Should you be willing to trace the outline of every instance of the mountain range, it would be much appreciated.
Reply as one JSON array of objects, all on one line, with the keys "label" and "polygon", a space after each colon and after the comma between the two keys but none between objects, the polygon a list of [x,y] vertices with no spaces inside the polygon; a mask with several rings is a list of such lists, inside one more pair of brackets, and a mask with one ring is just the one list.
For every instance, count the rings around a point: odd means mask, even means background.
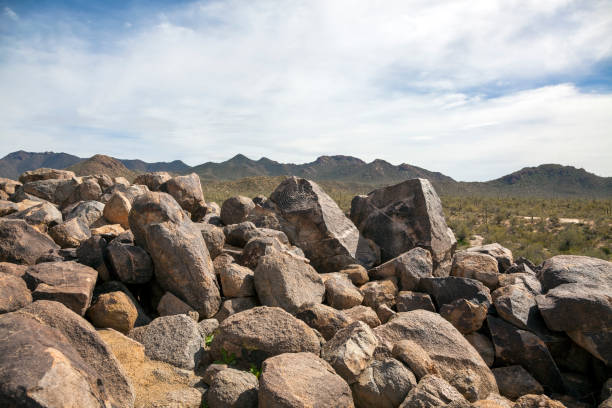
[{"label": "mountain range", "polygon": [[339,155],[333,156],[321,156],[312,162],[303,164],[281,163],[265,158],[252,160],[241,154],[223,162],[208,162],[192,167],[181,161],[147,163],[136,159],[124,160],[98,154],[86,160],[70,154],[49,152],[39,153],[16,151],[0,159],[0,177],[16,179],[22,172],[42,167],[63,169],[67,168],[79,175],[105,173],[114,177],[121,176],[131,179],[138,173],[156,171],[165,171],[176,174],[197,173],[204,183],[211,182],[233,181],[249,177],[272,177],[293,175],[321,181],[357,186],[365,190],[417,177],[429,179],[441,195],[465,195],[555,197],[612,198],[612,177],[602,177],[574,167],[555,164],[546,164],[535,167],[527,167],[497,179],[485,182],[459,182],[443,174],[407,164],[394,165],[383,160],[375,160],[369,163],[355,157]]}]

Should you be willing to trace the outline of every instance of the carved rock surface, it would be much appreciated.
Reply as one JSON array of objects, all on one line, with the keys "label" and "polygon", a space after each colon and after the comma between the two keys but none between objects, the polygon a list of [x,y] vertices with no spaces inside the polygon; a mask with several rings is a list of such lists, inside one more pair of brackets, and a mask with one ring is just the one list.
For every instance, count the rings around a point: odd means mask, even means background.
[{"label": "carved rock surface", "polygon": [[362,239],[356,227],[343,213],[337,205],[316,183],[302,178],[290,177],[281,183],[271,195],[270,199],[275,203],[282,217],[295,227],[297,235],[294,245],[300,247],[316,269],[320,272],[326,272],[337,271],[348,265],[358,263],[370,268],[376,260],[376,256],[369,243]]},{"label": "carved rock surface", "polygon": [[351,206],[351,218],[364,237],[372,240],[380,247],[382,260],[386,261],[396,257],[416,247],[421,247],[429,250],[432,256],[434,276],[446,276],[450,273],[451,259],[456,246],[456,240],[453,233],[448,227],[445,221],[440,200],[434,189],[428,180],[422,179],[411,179],[392,186],[380,188],[371,192],[366,196],[356,196],[353,200]]},{"label": "carved rock surface", "polygon": [[35,229],[23,220],[12,220],[0,219],[0,261],[21,264],[33,265],[41,257],[49,254],[59,249],[59,247],[51,238]]}]

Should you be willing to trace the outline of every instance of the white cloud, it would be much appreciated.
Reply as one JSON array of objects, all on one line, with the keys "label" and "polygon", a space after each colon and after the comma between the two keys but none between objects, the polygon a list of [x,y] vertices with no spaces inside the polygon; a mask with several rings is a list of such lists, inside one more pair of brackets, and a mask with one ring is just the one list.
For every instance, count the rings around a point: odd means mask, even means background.
[{"label": "white cloud", "polygon": [[[612,57],[612,7],[608,1],[452,1],[365,1],[261,1],[231,0],[223,2],[204,2],[157,12],[148,17],[128,16],[132,25],[127,32],[98,34],[93,40],[78,33],[86,29],[76,22],[64,20],[50,38],[41,39],[36,31],[0,45],[0,105],[0,137],[7,152],[18,149],[65,151],[87,156],[97,152],[156,161],[181,158],[194,165],[209,160],[223,160],[239,152],[254,158],[266,156],[279,161],[306,162],[321,154],[350,154],[366,159],[383,158],[394,163],[406,162],[464,179],[484,179],[496,177],[524,166],[550,162],[576,165],[604,175],[611,175],[612,95],[585,92],[567,81],[587,76],[594,64]],[[551,83],[550,77],[564,79],[556,86],[530,85]],[[486,97],[489,90],[498,97]]]},{"label": "white cloud", "polygon": [[7,7],[4,7],[4,15],[14,21],[18,21],[19,19],[19,18],[18,14],[14,12],[11,8]]}]

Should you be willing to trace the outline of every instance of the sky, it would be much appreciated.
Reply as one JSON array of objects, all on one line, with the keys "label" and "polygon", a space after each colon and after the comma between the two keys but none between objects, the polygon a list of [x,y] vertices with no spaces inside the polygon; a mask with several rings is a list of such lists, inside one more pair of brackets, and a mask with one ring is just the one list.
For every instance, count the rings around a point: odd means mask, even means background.
[{"label": "sky", "polygon": [[379,158],[395,164],[407,163],[449,175],[457,180],[476,181],[493,179],[527,166],[553,162],[583,168],[602,176],[612,176],[612,1],[608,0],[384,0],[235,0],[217,1],[105,0],[0,0],[0,157],[15,150],[68,152],[85,158],[97,153],[149,161],[181,160],[193,166],[208,161],[222,161],[241,153],[253,159],[265,157],[281,162],[305,163],[321,155],[351,155],[369,161]]}]

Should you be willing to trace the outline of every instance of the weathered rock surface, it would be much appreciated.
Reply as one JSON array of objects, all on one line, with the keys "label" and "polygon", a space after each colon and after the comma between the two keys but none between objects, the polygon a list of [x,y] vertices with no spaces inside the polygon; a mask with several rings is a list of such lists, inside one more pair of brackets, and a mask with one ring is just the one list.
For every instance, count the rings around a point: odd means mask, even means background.
[{"label": "weathered rock surface", "polygon": [[71,171],[66,170],[62,170],[47,168],[39,168],[39,169],[27,171],[23,173],[19,176],[19,181],[24,184],[28,182],[41,180],[56,179],[70,179],[75,177],[75,173]]},{"label": "weathered rock surface", "polygon": [[432,298],[439,308],[456,300],[460,299],[464,299],[488,305],[492,302],[489,289],[480,282],[473,279],[457,277],[444,277],[442,278],[423,278],[420,282],[420,290],[429,294]]},{"label": "weathered rock surface", "polygon": [[542,394],[538,395],[532,394],[521,396],[512,407],[514,408],[565,408],[564,404],[558,401],[550,399],[548,396]]},{"label": "weathered rock surface", "polygon": [[50,238],[46,235],[41,233],[22,220],[12,220],[0,219],[0,261],[22,264],[34,265],[39,258],[58,250],[59,246]]},{"label": "weathered rock surface", "polygon": [[370,268],[376,261],[376,255],[367,241],[361,238],[358,230],[337,205],[316,183],[302,178],[290,177],[281,183],[271,195],[270,199],[275,203],[282,217],[294,226],[297,234],[294,244],[302,249],[315,268],[320,272],[330,272],[339,270],[348,265],[358,263]]},{"label": "weathered rock surface", "polygon": [[431,253],[425,249],[417,247],[398,256],[370,270],[368,275],[373,279],[383,279],[391,277],[395,277],[399,280],[401,290],[409,291],[417,289],[421,277],[432,277],[433,266]]},{"label": "weathered rock surface", "polygon": [[214,377],[206,396],[209,408],[256,408],[258,405],[258,392],[259,386],[258,379],[251,373],[230,368],[219,371]]},{"label": "weathered rock surface", "polygon": [[325,295],[327,303],[334,308],[339,309],[348,309],[361,304],[363,300],[363,295],[359,290],[349,279],[346,275],[338,274],[325,280]]},{"label": "weathered rock surface", "polygon": [[63,304],[76,313],[80,315],[84,315],[90,304],[92,298],[94,286],[97,278],[97,271],[87,266],[74,262],[48,262],[32,266],[25,272],[24,279],[32,292],[33,300],[53,300]]},{"label": "weathered rock surface", "polygon": [[481,356],[487,365],[487,366],[492,367],[494,363],[495,357],[495,349],[493,344],[491,340],[486,336],[477,332],[473,332],[475,333],[466,334],[465,337],[468,341],[477,351]]},{"label": "weathered rock surface", "polygon": [[401,340],[411,340],[419,345],[437,365],[441,377],[447,380],[465,396],[468,400],[473,401],[484,398],[491,392],[497,392],[497,387],[492,373],[478,353],[462,335],[448,322],[439,315],[434,313],[422,310],[400,313],[389,322],[374,329],[382,345],[392,351],[394,344]]},{"label": "weathered rock surface", "polygon": [[21,277],[6,273],[0,271],[0,314],[14,311],[26,306],[32,302],[32,296],[25,283]]},{"label": "weathered rock surface", "polygon": [[176,176],[166,181],[160,186],[159,190],[169,194],[174,197],[174,198],[182,208],[191,213],[192,215],[198,213],[203,207],[206,208],[199,176],[195,172],[188,175]]},{"label": "weathered rock surface", "polygon": [[230,263],[218,271],[222,290],[225,297],[245,297],[256,296],[255,287],[254,272],[248,268],[234,263]]},{"label": "weathered rock surface", "polygon": [[151,359],[165,362],[180,368],[193,370],[199,361],[203,340],[197,325],[192,319],[185,315],[173,315],[156,318],[148,325],[144,327],[144,332],[141,337],[145,350],[146,355]]},{"label": "weathered rock surface", "polygon": [[512,365],[521,365],[529,372],[543,385],[557,392],[564,392],[563,380],[559,370],[545,343],[536,335],[528,331],[522,330],[498,318],[488,316],[487,322],[495,348],[496,354],[496,361],[501,364]]},{"label": "weathered rock surface", "polygon": [[120,225],[125,228],[129,228],[129,222],[128,218],[132,205],[131,201],[121,192],[118,191],[113,194],[105,205],[103,213],[104,217],[108,222]]},{"label": "weathered rock surface", "polygon": [[343,313],[351,319],[355,321],[362,321],[368,325],[373,328],[379,326],[381,322],[376,312],[371,308],[367,306],[360,305],[352,308],[343,310]]},{"label": "weathered rock surface", "polygon": [[349,265],[339,271],[339,273],[346,275],[351,281],[355,286],[360,286],[368,282],[369,278],[367,270],[361,265],[357,264],[352,264],[354,265]]},{"label": "weathered rock surface", "polygon": [[225,241],[225,235],[222,228],[211,224],[205,223],[198,223],[194,225],[196,225],[200,230],[204,239],[209,252],[212,259],[216,258],[222,252]]},{"label": "weathered rock surface", "polygon": [[200,231],[186,216],[172,197],[164,193],[149,192],[139,196],[135,199],[129,218],[130,225],[137,243],[142,243],[153,260],[155,275],[158,282],[164,289],[173,293],[194,308],[204,318],[212,317],[218,310],[220,303],[220,294],[216,283],[213,265],[204,240]]},{"label": "weathered rock surface", "polygon": [[450,322],[456,328],[463,334],[468,334],[476,331],[481,328],[484,321],[487,316],[488,307],[484,304],[478,303],[465,299],[457,299],[451,303],[443,305],[440,311],[440,315]]},{"label": "weathered rock surface", "polygon": [[240,297],[238,298],[231,298],[224,301],[219,309],[219,311],[215,314],[214,318],[221,322],[233,315],[240,312],[250,309],[259,305],[256,297]]},{"label": "weathered rock surface", "polygon": [[151,258],[145,250],[137,246],[121,243],[119,239],[114,239],[106,248],[107,257],[114,272],[121,281],[128,284],[141,284],[146,283],[152,279],[153,275],[153,263]]},{"label": "weathered rock surface", "polygon": [[349,386],[341,377],[336,374],[328,363],[311,353],[288,353],[272,357],[266,360],[263,365],[259,388],[259,406],[272,408],[315,407],[344,408],[354,408],[353,400]]},{"label": "weathered rock surface", "polygon": [[357,321],[344,328],[340,329],[323,347],[321,353],[321,357],[328,362],[341,377],[350,384],[356,381],[357,376],[368,366],[371,360],[378,342],[378,340],[370,327],[361,321]]},{"label": "weathered rock surface", "polygon": [[172,178],[169,173],[165,172],[152,172],[138,175],[134,180],[133,184],[144,185],[148,187],[152,191],[159,191],[161,185]]},{"label": "weathered rock surface", "polygon": [[398,312],[406,312],[419,309],[427,310],[432,312],[436,311],[431,298],[428,294],[424,293],[415,292],[409,291],[400,291],[396,299],[396,306]]},{"label": "weathered rock surface", "polygon": [[304,303],[322,303],[325,287],[317,272],[308,264],[301,259],[287,252],[272,251],[260,260],[254,274],[255,287],[259,298],[263,305],[280,307],[291,313],[295,313]]},{"label": "weathered rock surface", "polygon": [[497,243],[490,244],[474,247],[468,248],[467,251],[481,253],[489,255],[494,257],[498,262],[498,268],[499,272],[504,272],[511,267],[514,262],[513,255],[509,249],[504,247]]},{"label": "weathered rock surface", "polygon": [[395,306],[398,289],[396,283],[396,279],[390,278],[380,281],[371,281],[361,286],[359,289],[363,296],[363,304],[370,307],[375,310],[381,305],[385,304],[391,307]]},{"label": "weathered rock surface", "polygon": [[528,291],[533,295],[536,296],[542,293],[542,287],[540,283],[534,273],[512,273],[510,274],[502,274],[498,275],[498,278],[500,287],[512,285],[517,285],[521,286]]},{"label": "weathered rock surface", "polygon": [[138,314],[137,309],[132,300],[123,292],[118,291],[99,295],[96,300],[88,310],[87,315],[95,326],[101,328],[111,328],[126,334],[134,327]]},{"label": "weathered rock surface", "polygon": [[543,394],[544,390],[541,384],[534,379],[533,376],[520,365],[516,365],[512,366],[502,367],[492,369],[499,388],[500,394],[513,400],[527,394]]},{"label": "weathered rock surface", "polygon": [[63,248],[76,248],[84,241],[88,239],[91,235],[89,228],[83,218],[77,217],[56,225],[49,230],[49,234],[58,245]]},{"label": "weathered rock surface", "polygon": [[418,380],[429,374],[438,374],[438,370],[435,363],[424,349],[415,342],[410,340],[402,340],[394,344],[392,353],[395,358],[407,365],[407,366],[414,374]]},{"label": "weathered rock surface", "polygon": [[354,321],[341,311],[329,306],[321,304],[314,304],[312,303],[303,305],[296,313],[296,317],[303,321],[311,327],[319,331],[325,340],[330,340],[340,330],[351,324]]},{"label": "weathered rock surface", "polygon": [[518,285],[510,285],[499,288],[492,293],[493,303],[497,312],[503,319],[519,328],[536,332],[545,330],[544,324],[537,305],[535,296],[531,293],[523,286]]},{"label": "weathered rock surface", "polygon": [[476,279],[486,285],[491,290],[495,290],[499,285],[498,277],[499,273],[497,260],[493,256],[483,253],[467,251],[458,251],[453,257],[451,271],[451,275],[460,277]]},{"label": "weathered rock surface", "polygon": [[352,385],[353,396],[357,407],[360,408],[372,407],[391,408],[398,407],[417,383],[414,374],[398,361],[392,358],[388,358],[383,360],[375,360],[366,368]]},{"label": "weathered rock surface", "polygon": [[418,385],[409,392],[405,399],[399,407],[402,408],[425,408],[446,407],[455,402],[460,403],[466,402],[464,397],[455,388],[442,378],[433,375],[429,375],[422,378]]},{"label": "weathered rock surface", "polygon": [[25,221],[30,225],[42,233],[46,233],[48,229],[55,226],[63,221],[62,213],[53,205],[47,202],[43,202],[20,211],[14,212],[6,217],[6,219],[20,219]]},{"label": "weathered rock surface", "polygon": [[175,296],[170,292],[166,292],[161,298],[157,306],[157,310],[160,316],[167,316],[180,314],[184,314],[186,315],[194,311],[191,307]]},{"label": "weathered rock surface", "polygon": [[220,217],[225,225],[237,224],[246,221],[249,214],[255,207],[255,203],[250,198],[242,196],[235,196],[237,197],[232,197],[224,201],[221,207]]},{"label": "weathered rock surface", "polygon": [[547,260],[543,265],[538,277],[542,285],[544,294],[536,297],[539,309],[546,324],[551,330],[564,331],[577,343],[606,364],[612,363],[612,289],[612,263],[594,258],[579,256],[560,255]]},{"label": "weathered rock surface", "polygon": [[222,359],[222,349],[229,353],[233,353],[239,358],[259,364],[267,358],[284,353],[311,352],[319,356],[321,346],[319,338],[313,329],[300,320],[294,317],[280,308],[261,306],[237,313],[224,320],[219,327],[211,345],[211,353],[214,359]]},{"label": "weathered rock surface", "polygon": [[151,360],[145,356],[145,350],[143,345],[112,329],[103,329],[98,332],[124,368],[134,388],[134,408],[164,408],[168,407],[201,408],[202,391],[195,387],[201,380],[190,371],[179,369],[166,363]]},{"label": "weathered rock surface", "polygon": [[90,200],[86,201],[80,201],[64,209],[62,213],[65,221],[78,217],[82,219],[88,227],[90,227],[95,224],[99,224],[103,215],[103,212],[105,205],[99,201]]},{"label": "weathered rock surface", "polygon": [[[37,301],[14,313],[31,318],[63,335],[87,366],[95,373],[95,386],[101,388],[106,394],[111,406],[130,407],[134,404],[133,388],[123,368],[114,356],[108,346],[88,322],[58,302],[46,301]],[[78,402],[79,397],[64,395],[61,391],[51,388],[66,386],[70,387],[71,370],[69,366],[62,366],[66,361],[60,356],[53,353],[54,346],[52,341],[46,352],[51,354],[53,361],[57,362],[61,368],[66,368],[65,373],[60,370],[51,374],[56,380],[38,384],[42,386],[50,387],[47,396],[52,400],[59,398],[59,406],[64,406],[61,398],[76,398]],[[29,333],[41,340],[45,337],[44,331],[33,331]],[[71,392],[87,394],[87,386],[79,390],[78,385]],[[45,355],[30,351],[26,353],[38,358]],[[21,366],[23,375],[29,372]],[[79,405],[77,402],[75,406],[84,407],[89,405]]]},{"label": "weathered rock surface", "polygon": [[450,271],[451,259],[456,246],[456,241],[452,232],[446,224],[442,210],[442,206],[439,198],[429,181],[424,179],[411,179],[395,185],[374,190],[366,196],[356,196],[351,203],[351,218],[364,237],[372,240],[380,247],[382,260],[386,261],[396,257],[416,247],[423,247],[431,252],[433,264],[433,275],[438,276],[447,276]]}]

